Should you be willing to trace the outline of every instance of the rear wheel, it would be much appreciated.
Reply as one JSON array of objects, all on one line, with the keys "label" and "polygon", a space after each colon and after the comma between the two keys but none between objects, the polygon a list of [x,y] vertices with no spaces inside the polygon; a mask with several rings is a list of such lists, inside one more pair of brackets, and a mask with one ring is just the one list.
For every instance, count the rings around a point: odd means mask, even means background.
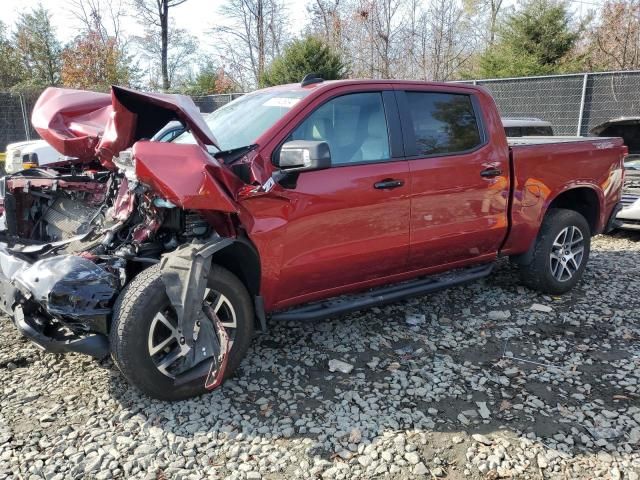
[{"label": "rear wheel", "polygon": [[582,277],[589,257],[591,233],[590,228],[585,218],[580,214],[572,210],[562,209],[551,209],[545,217],[533,247],[533,251],[526,263],[520,263],[520,273],[521,281],[528,286],[545,293],[558,294],[567,292],[577,284]]},{"label": "rear wheel", "polygon": [[[151,397],[163,400],[177,400],[191,397],[207,392],[203,385],[174,387],[173,380],[181,370],[190,348],[181,344],[177,330],[177,317],[166,293],[159,266],[154,266],[142,272],[122,291],[114,308],[114,316],[110,336],[113,360],[129,382]],[[203,301],[211,306],[229,336],[231,347],[225,377],[229,377],[240,364],[250,345],[254,330],[254,314],[249,294],[239,279],[226,269],[213,264],[209,277]]]}]

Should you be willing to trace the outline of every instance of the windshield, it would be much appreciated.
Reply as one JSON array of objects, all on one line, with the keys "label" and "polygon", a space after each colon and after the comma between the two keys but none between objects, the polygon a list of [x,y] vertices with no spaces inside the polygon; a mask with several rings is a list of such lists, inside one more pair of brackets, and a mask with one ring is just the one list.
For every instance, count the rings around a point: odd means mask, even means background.
[{"label": "windshield", "polygon": [[[278,91],[260,91],[245,95],[216,110],[205,118],[208,125],[218,142],[221,151],[236,149],[254,143],[262,134],[282,117],[301,99],[310,92],[306,90]],[[192,134],[187,132],[175,139],[174,143],[195,143]]]}]

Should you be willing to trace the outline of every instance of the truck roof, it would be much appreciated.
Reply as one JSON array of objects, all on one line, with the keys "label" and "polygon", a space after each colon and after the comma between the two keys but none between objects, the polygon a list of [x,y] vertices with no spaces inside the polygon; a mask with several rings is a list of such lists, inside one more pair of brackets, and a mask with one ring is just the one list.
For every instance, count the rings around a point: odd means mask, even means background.
[{"label": "truck roof", "polygon": [[348,85],[381,85],[379,84],[390,85],[388,84],[403,86],[427,86],[457,88],[463,88],[471,90],[483,90],[483,87],[467,84],[456,84],[441,82],[432,82],[411,80],[371,79],[349,79],[347,80],[324,80],[308,84],[304,86],[300,83],[293,83],[268,87],[263,90],[279,90],[283,91],[306,90],[322,90],[339,86]]}]

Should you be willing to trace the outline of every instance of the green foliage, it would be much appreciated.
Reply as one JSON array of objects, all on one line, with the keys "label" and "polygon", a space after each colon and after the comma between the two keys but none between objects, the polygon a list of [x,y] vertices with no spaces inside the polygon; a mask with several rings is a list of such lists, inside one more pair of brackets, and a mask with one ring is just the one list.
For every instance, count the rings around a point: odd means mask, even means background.
[{"label": "green foliage", "polygon": [[235,85],[213,61],[206,61],[202,66],[194,78],[186,82],[182,89],[182,93],[194,96],[230,93],[238,91]]},{"label": "green foliage", "polygon": [[61,46],[56,36],[55,30],[51,22],[50,13],[41,4],[29,11],[21,13],[15,25],[14,44],[20,65],[28,75],[18,86],[22,87],[38,87],[58,84],[60,80],[61,58]]},{"label": "green foliage", "polygon": [[282,55],[274,59],[266,69],[260,80],[261,87],[300,82],[307,73],[316,73],[326,80],[331,80],[345,78],[347,69],[340,55],[332,50],[329,46],[320,39],[314,36],[309,36],[303,39],[296,40],[286,47]]},{"label": "green foliage", "polygon": [[12,43],[7,37],[6,32],[6,25],[0,21],[0,90],[5,90],[9,89],[24,79],[26,75],[21,63],[20,58],[16,49]]},{"label": "green foliage", "polygon": [[479,63],[481,77],[486,78],[511,77],[563,73],[579,67],[568,59],[578,39],[580,30],[572,27],[566,5],[562,2],[554,0],[527,0],[518,11],[507,16],[503,23],[499,26],[497,43],[490,47],[481,55]]},{"label": "green foliage", "polygon": [[73,88],[103,91],[108,91],[111,85],[129,86],[131,82],[135,66],[120,47],[115,38],[100,34],[96,31],[87,31],[77,36],[62,52],[62,62],[61,79],[64,86]]}]

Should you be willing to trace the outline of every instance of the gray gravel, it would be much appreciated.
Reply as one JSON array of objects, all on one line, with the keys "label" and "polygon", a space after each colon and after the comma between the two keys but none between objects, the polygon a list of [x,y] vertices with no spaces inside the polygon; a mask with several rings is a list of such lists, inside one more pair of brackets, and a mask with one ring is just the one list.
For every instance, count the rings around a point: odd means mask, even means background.
[{"label": "gray gravel", "polygon": [[194,478],[440,478],[578,478],[639,479],[640,462],[640,235],[621,234],[597,238],[584,283],[565,297],[547,297],[518,286],[514,268],[502,261],[495,274],[484,282],[311,325],[275,324],[267,334],[258,336],[238,376],[207,397],[171,404],[148,400],[126,385],[109,361],[98,363],[79,355],[58,356],[40,353],[6,322],[0,333],[0,479],[134,478],[165,479]]}]

